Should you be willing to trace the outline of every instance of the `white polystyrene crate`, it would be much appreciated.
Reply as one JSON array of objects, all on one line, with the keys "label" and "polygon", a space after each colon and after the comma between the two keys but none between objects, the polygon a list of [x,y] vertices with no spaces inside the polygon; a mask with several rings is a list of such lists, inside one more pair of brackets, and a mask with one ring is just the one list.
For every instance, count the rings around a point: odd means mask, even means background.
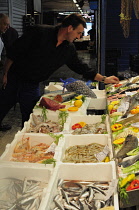
[{"label": "white polystyrene crate", "polygon": [[97,98],[91,98],[89,105],[88,104],[88,109],[102,110],[106,109],[106,95],[105,90],[92,89],[92,91],[96,94]]},{"label": "white polystyrene crate", "polygon": [[[53,202],[54,197],[58,194],[57,187],[58,180],[62,179],[65,180],[71,180],[94,181],[107,181],[109,182],[113,180],[116,180],[116,184],[117,182],[115,164],[115,162],[113,161],[111,162],[106,164],[102,163],[94,164],[73,164],[75,165],[69,164],[61,164],[57,165],[53,174],[51,178],[51,182],[49,186],[51,190],[49,195],[50,196],[46,198],[47,200],[47,206],[45,209],[45,210],[49,210],[54,209],[55,206]],[[114,193],[114,206],[115,210],[119,210],[119,204],[118,199],[117,188],[115,188]]]},{"label": "white polystyrene crate", "polygon": [[62,162],[64,158],[66,149],[67,149],[72,146],[79,145],[87,145],[92,143],[96,143],[101,144],[105,146],[106,145],[108,145],[110,151],[109,155],[110,157],[110,161],[113,157],[113,150],[110,137],[108,135],[104,134],[94,134],[78,135],[74,135],[68,134],[64,136],[63,147],[62,145],[61,152],[62,152],[60,161]]},{"label": "white polystyrene crate", "polygon": [[0,179],[8,178],[19,179],[24,180],[25,178],[37,181],[39,181],[47,183],[46,187],[43,190],[42,198],[41,201],[40,205],[38,209],[39,210],[45,209],[47,205],[46,204],[45,199],[48,195],[49,198],[49,190],[48,192],[49,186],[49,181],[52,175],[53,171],[52,169],[45,168],[31,167],[26,164],[26,163],[23,165],[17,163],[17,164],[12,163],[8,163],[8,164],[2,161],[0,161]]},{"label": "white polystyrene crate", "polygon": [[[84,122],[88,124],[92,124],[97,123],[102,121],[101,115],[86,115],[84,116],[79,115],[75,116],[70,116],[70,117],[66,123],[64,125],[64,132],[67,133],[71,133],[73,132],[72,127],[75,124],[80,122]],[[108,114],[106,117],[106,127],[108,134],[110,130],[109,126],[109,123]],[[87,134],[83,134],[81,135],[85,135]]]},{"label": "white polystyrene crate", "polygon": [[[37,145],[37,144],[41,143],[45,143],[49,145],[51,145],[53,141],[56,141],[53,138],[48,135],[39,134],[37,135],[33,133],[24,133],[18,132],[13,140],[11,144],[8,144],[4,152],[0,158],[0,160],[5,161],[16,163],[17,162],[11,161],[11,160],[13,152],[15,147],[19,141],[28,137],[29,137],[29,141],[31,146]],[[62,140],[63,136],[60,140],[59,138],[59,143],[55,150],[55,153],[53,158],[57,161],[57,158],[61,157],[61,149],[60,149],[62,144],[63,138]],[[34,166],[34,165],[38,165],[38,167],[42,167],[46,168],[46,167],[50,168],[53,167],[53,164],[46,164],[46,165],[38,163],[28,163],[27,161],[27,164]],[[21,162],[19,163],[23,164],[26,162]]]},{"label": "white polystyrene crate", "polygon": [[[82,115],[86,115],[87,113],[87,111],[91,98],[87,97],[86,98],[84,102],[80,108],[77,109],[79,110],[74,112],[72,111],[68,111],[67,109],[67,111],[69,115],[69,116]],[[46,115],[48,115],[48,117],[51,116],[58,117],[59,114],[59,110],[54,111],[47,109],[47,111]],[[41,115],[42,113],[42,108],[34,107],[33,112],[35,115]],[[67,106],[69,107],[74,105],[73,104],[71,105]],[[74,103],[74,101],[72,102]]]},{"label": "white polystyrene crate", "polygon": [[[33,124],[34,126],[34,123],[32,118],[32,114],[31,112],[29,120],[24,123],[24,126],[22,130],[21,131],[22,133],[26,133],[30,128],[30,125]],[[47,115],[47,120],[50,120],[54,122],[58,122],[59,121],[57,113],[56,116],[53,112],[52,110],[52,113],[48,112]],[[37,108],[38,112],[34,114],[37,116],[38,115],[41,115],[41,113],[39,113],[39,108],[38,110]],[[59,133],[61,133],[60,131]],[[38,134],[37,132],[36,134]],[[46,135],[45,133],[44,135]],[[68,117],[67,118],[68,120]]]}]

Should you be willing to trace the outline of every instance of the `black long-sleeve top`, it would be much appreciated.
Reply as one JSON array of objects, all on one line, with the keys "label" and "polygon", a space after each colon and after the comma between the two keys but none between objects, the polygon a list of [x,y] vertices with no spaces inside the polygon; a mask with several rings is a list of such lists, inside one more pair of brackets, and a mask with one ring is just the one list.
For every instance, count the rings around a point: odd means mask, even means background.
[{"label": "black long-sleeve top", "polygon": [[37,25],[39,26],[35,26],[16,40],[14,44],[7,53],[7,57],[14,61],[9,71],[16,73],[19,79],[23,81],[28,81],[37,83],[45,80],[55,71],[60,67],[65,64],[72,70],[78,74],[82,74],[85,79],[91,79],[93,80],[97,73],[97,72],[93,70],[86,64],[81,61],[78,57],[74,44],[67,41],[63,41],[63,43],[56,47],[57,41],[57,37],[58,31],[60,26],[41,26]]}]

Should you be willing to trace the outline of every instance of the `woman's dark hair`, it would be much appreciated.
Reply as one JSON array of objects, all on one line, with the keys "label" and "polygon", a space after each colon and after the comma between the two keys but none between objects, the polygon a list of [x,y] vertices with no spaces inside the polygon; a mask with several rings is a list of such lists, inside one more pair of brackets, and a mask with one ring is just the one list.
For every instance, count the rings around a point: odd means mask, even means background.
[{"label": "woman's dark hair", "polygon": [[73,29],[77,28],[78,26],[78,25],[82,24],[85,29],[86,27],[86,22],[84,18],[82,17],[83,16],[77,13],[72,13],[74,14],[71,14],[65,17],[62,22],[62,27],[69,27],[67,26],[72,25]]}]

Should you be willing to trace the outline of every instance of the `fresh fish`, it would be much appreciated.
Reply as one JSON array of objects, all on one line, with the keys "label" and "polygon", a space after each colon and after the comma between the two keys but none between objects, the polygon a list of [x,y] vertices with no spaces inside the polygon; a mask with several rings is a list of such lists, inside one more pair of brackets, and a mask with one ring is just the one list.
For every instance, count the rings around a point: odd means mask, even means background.
[{"label": "fresh fish", "polygon": [[131,99],[131,95],[127,95],[121,99],[120,104],[121,105],[117,108],[120,108],[120,106],[123,106],[123,104],[128,103],[126,102],[130,103]]},{"label": "fresh fish", "polygon": [[125,126],[129,124],[136,123],[134,122],[139,122],[139,113],[135,114],[135,115],[122,120],[117,121],[117,123],[119,123]]},{"label": "fresh fish", "polygon": [[133,83],[127,81],[127,82],[122,85],[113,92],[115,93],[119,93],[121,90],[121,88],[129,86],[133,84]]},{"label": "fresh fish", "polygon": [[127,118],[127,116],[133,108],[139,104],[139,92],[137,93],[131,97],[131,98],[130,102],[129,107],[122,117],[123,118]]},{"label": "fresh fish", "polygon": [[64,102],[69,101],[74,98],[77,94],[74,92],[64,92],[66,93],[56,95],[54,98],[54,100],[58,101],[59,102]]},{"label": "fresh fish", "polygon": [[126,138],[121,149],[117,152],[116,157],[118,160],[118,162],[121,162],[123,158],[127,156],[126,154],[130,151],[134,149],[138,146],[138,138],[134,136],[129,134]]},{"label": "fresh fish", "polygon": [[134,156],[131,158],[130,156],[130,159],[123,161],[118,165],[121,165],[125,168],[129,166],[134,164],[135,162],[139,160],[139,154]]}]

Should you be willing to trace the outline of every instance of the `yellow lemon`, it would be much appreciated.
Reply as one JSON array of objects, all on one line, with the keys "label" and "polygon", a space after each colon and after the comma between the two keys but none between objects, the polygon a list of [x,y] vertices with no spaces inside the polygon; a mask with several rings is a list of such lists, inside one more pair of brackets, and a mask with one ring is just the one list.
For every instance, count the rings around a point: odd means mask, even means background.
[{"label": "yellow lemon", "polygon": [[77,95],[79,96],[75,97],[75,99],[80,99],[78,100],[82,99],[82,95]]},{"label": "yellow lemon", "polygon": [[109,104],[108,106],[108,110],[111,111],[113,109],[114,105],[113,104]]},{"label": "yellow lemon", "polygon": [[120,104],[118,103],[121,101],[116,100],[118,101],[113,101],[109,104],[114,105]]},{"label": "yellow lemon", "polygon": [[81,107],[83,103],[82,100],[77,100],[74,102],[74,106],[79,108],[80,107]]},{"label": "yellow lemon", "polygon": [[103,162],[110,162],[110,159],[107,155]]}]

